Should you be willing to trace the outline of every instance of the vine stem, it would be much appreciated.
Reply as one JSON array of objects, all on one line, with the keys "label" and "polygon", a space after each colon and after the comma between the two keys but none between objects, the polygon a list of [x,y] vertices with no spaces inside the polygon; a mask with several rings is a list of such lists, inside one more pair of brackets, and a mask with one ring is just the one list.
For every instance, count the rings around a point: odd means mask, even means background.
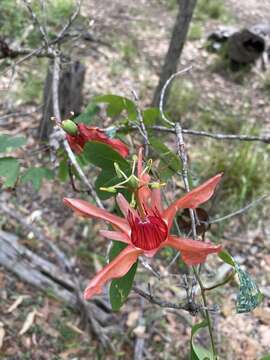
[{"label": "vine stem", "polygon": [[195,266],[192,267],[196,279],[198,283],[200,288],[203,301],[205,316],[207,322],[209,334],[210,336],[212,350],[214,358],[214,360],[218,360],[217,354],[215,346],[214,338],[211,321],[210,314],[209,314],[207,301],[205,293],[205,289],[203,284],[201,280],[198,272]]},{"label": "vine stem", "polygon": [[[172,123],[166,116],[163,109],[165,92],[171,82],[176,76],[181,75],[191,70],[191,66],[174,74],[167,80],[162,89],[161,94],[159,106],[160,113],[163,120],[171,126],[174,126],[174,131],[176,138],[177,151],[180,161],[182,164],[182,177],[184,185],[185,191],[188,192],[190,191],[188,171],[189,170],[188,163],[188,157],[184,140],[183,135],[183,130],[180,122]],[[205,289],[199,275],[197,269],[194,265],[192,268],[195,277],[199,285],[203,302],[204,308],[204,313],[208,328],[209,332],[214,360],[218,360],[217,353],[215,346],[213,333],[211,320],[208,308],[207,299],[205,293]],[[192,236],[195,241],[197,237],[196,224],[196,210],[190,208],[191,228]]]}]

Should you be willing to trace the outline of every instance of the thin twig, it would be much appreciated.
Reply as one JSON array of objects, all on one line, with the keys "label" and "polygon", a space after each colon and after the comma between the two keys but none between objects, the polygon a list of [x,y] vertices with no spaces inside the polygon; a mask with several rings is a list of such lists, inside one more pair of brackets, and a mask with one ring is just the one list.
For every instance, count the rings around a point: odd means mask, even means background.
[{"label": "thin twig", "polygon": [[259,198],[248,204],[242,208],[236,211],[222,217],[214,219],[208,221],[207,224],[211,224],[218,223],[231,218],[235,216],[239,215],[245,212],[251,208],[258,205],[265,199],[270,197],[270,194],[266,194]]},{"label": "thin twig", "polygon": [[[242,135],[230,134],[216,133],[212,133],[204,131],[188,129],[182,129],[182,133],[185,134],[189,135],[207,137],[219,140],[225,140],[252,141],[256,141],[265,143],[269,144],[270,142],[270,136],[262,136]],[[174,133],[174,129],[165,127],[163,126],[153,126],[152,129],[154,130],[172,133]]]},{"label": "thin twig", "polygon": [[[184,141],[183,137],[182,128],[180,122],[177,122],[174,127],[176,138],[177,146],[177,150],[180,160],[182,163],[182,176],[186,193],[190,190],[189,184],[188,173],[188,159],[187,155]],[[210,315],[209,311],[204,287],[199,274],[196,267],[192,266],[193,272],[201,290],[201,294],[203,302],[204,308],[205,319],[206,319],[210,337],[213,354],[215,360],[217,359],[217,355],[215,346],[213,333]],[[171,125],[174,124],[168,119],[167,119],[163,111],[163,102],[166,89],[170,83],[177,75],[181,75],[192,68],[190,67],[172,75],[166,82],[162,90],[161,95],[160,102],[159,106],[162,117],[164,121]],[[197,236],[196,231],[196,221],[194,209],[190,209],[191,224],[193,239],[196,239]]]},{"label": "thin twig", "polygon": [[179,309],[188,311],[191,315],[195,315],[202,309],[201,305],[196,304],[192,302],[191,304],[190,302],[184,303],[174,303],[168,302],[156,297],[153,297],[153,295],[144,291],[136,286],[133,286],[133,290],[138,294],[149,301],[151,303],[159,306],[165,308]]},{"label": "thin twig", "polygon": [[[248,141],[257,142],[262,142],[268,144],[270,143],[270,136],[262,136],[242,135],[230,134],[216,133],[212,133],[203,131],[188,129],[183,129],[182,127],[182,133],[185,134],[195,136],[199,136],[212,138],[218,140]],[[168,127],[156,125],[147,127],[148,129],[163,132],[175,134],[175,125],[173,122],[172,124],[173,127]],[[138,130],[138,126],[130,125],[127,127],[131,130]],[[116,128],[117,131],[121,131],[127,128],[126,126],[120,126]]]},{"label": "thin twig", "polygon": [[189,66],[189,67],[179,71],[179,72],[172,74],[169,78],[165,83],[161,91],[159,106],[159,109],[163,120],[171,126],[174,126],[174,123],[169,120],[166,116],[163,109],[164,99],[165,94],[168,87],[171,82],[176,76],[181,75],[191,70],[193,66]]},{"label": "thin twig", "polygon": [[82,0],[78,0],[76,8],[72,15],[70,17],[67,23],[64,25],[62,29],[57,36],[50,44],[51,45],[56,44],[54,43],[59,43],[63,38],[68,30],[79,14],[82,2]]},{"label": "thin twig", "polygon": [[47,35],[47,31],[45,27],[41,24],[38,18],[30,4],[28,0],[23,0],[23,2],[27,8],[34,22],[38,27],[44,42],[46,47],[48,48],[49,44],[48,36]]},{"label": "thin twig", "polygon": [[42,105],[28,112],[13,112],[7,113],[4,115],[0,116],[0,122],[10,118],[13,117],[23,117],[32,116],[32,114],[37,112],[41,110],[43,106],[44,105]]},{"label": "thin twig", "polygon": [[[35,55],[36,57],[40,57],[53,58],[53,54],[51,51],[51,50],[41,48],[33,50],[34,49],[26,48],[14,48],[16,49],[9,48],[9,49],[8,53],[3,53],[3,51],[0,55],[0,59],[9,58],[13,59],[18,57],[26,55],[28,57],[24,58],[25,60],[28,58],[29,54],[30,56]],[[16,63],[16,65],[18,64],[20,63]]]},{"label": "thin twig", "polygon": [[[60,128],[63,140],[63,145],[67,154],[69,159],[77,172],[80,178],[89,190],[89,194],[92,196],[96,203],[100,208],[104,208],[104,207],[97,194],[94,188],[87,178],[77,161],[77,160],[66,139],[65,132]],[[59,126],[61,123],[61,117],[59,105],[59,91],[58,93],[60,74],[60,56],[56,51],[55,54],[53,70],[52,93],[54,114],[56,122]]]},{"label": "thin twig", "polygon": [[144,145],[145,155],[147,158],[149,151],[149,138],[148,133],[146,127],[144,123],[143,117],[139,106],[139,99],[137,94],[135,90],[132,90],[132,94],[133,94],[136,105],[137,115],[139,121],[139,125],[140,124],[138,128],[140,132],[144,139]]}]

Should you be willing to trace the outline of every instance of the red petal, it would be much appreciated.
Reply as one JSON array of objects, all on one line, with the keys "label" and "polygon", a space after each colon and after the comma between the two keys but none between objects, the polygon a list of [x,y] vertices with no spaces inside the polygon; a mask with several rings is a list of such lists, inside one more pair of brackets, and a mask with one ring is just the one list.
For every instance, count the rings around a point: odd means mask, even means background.
[{"label": "red petal", "polygon": [[143,173],[143,149],[142,145],[139,149],[138,155],[137,174],[140,181],[139,188],[137,192],[138,193],[137,195],[139,200],[141,204],[149,205],[149,200],[151,197],[151,191],[148,187],[148,183],[150,182],[151,178],[147,172]]},{"label": "red petal", "polygon": [[222,245],[213,245],[210,243],[203,242],[190,239],[182,238],[171,236],[169,236],[165,243],[161,245],[162,247],[166,246],[170,246],[175,248],[181,252],[182,259],[186,264],[191,266],[193,265],[197,265],[206,261],[207,255],[214,253],[219,253],[222,249]]},{"label": "red petal", "polygon": [[93,217],[97,218],[102,219],[109,222],[127,234],[131,233],[130,232],[130,228],[126,220],[108,212],[106,210],[98,208],[84,200],[78,199],[63,198],[63,203],[72,209],[79,215],[85,217]]},{"label": "red petal", "polygon": [[137,212],[133,209],[125,198],[121,193],[119,193],[116,198],[117,203],[123,215],[127,218],[129,212],[130,212],[135,216],[137,216]]},{"label": "red petal", "polygon": [[93,296],[102,292],[102,288],[105,283],[110,280],[124,276],[128,272],[131,267],[136,261],[139,255],[143,253],[141,250],[139,250],[132,246],[127,246],[112,262],[107,265],[100,271],[96,275],[90,282],[85,290],[84,295],[84,299],[89,299]]},{"label": "red petal", "polygon": [[97,127],[91,127],[87,126],[84,124],[79,124],[78,126],[80,133],[84,140],[84,143],[91,140],[92,141],[96,141],[104,143],[108,145],[109,145],[122,156],[124,157],[128,156],[129,152],[128,146],[124,144],[121,140],[117,139],[112,139],[107,136],[105,132]]},{"label": "red petal", "polygon": [[130,243],[130,239],[129,236],[122,232],[115,231],[101,230],[100,229],[100,234],[105,237],[113,240],[117,240],[128,244]]},{"label": "red petal", "polygon": [[108,145],[111,145],[112,149],[113,148],[120,153],[121,156],[125,158],[126,157],[129,155],[129,149],[126,144],[124,144],[121,140],[117,139],[108,139]]},{"label": "red petal", "polygon": [[151,208],[157,208],[160,213],[164,210],[162,208],[161,197],[161,193],[160,189],[154,189],[152,190],[151,199]]},{"label": "red petal", "polygon": [[72,150],[77,154],[81,153],[83,149],[84,143],[80,135],[76,135],[74,136],[67,134],[66,133],[66,138]]},{"label": "red petal", "polygon": [[168,222],[168,226],[169,230],[172,224],[173,220],[176,213],[180,208],[184,209],[185,208],[195,208],[197,207],[211,198],[213,194],[216,187],[220,181],[223,174],[221,173],[211,178],[207,181],[201,185],[189,192],[185,195],[173,203],[163,212],[162,216],[164,220]]}]

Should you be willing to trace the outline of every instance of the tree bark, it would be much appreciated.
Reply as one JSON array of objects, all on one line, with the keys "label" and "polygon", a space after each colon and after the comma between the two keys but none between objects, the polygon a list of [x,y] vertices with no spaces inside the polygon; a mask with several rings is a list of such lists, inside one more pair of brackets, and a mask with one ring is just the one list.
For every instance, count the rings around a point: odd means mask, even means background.
[{"label": "tree bark", "polygon": [[[162,69],[158,85],[155,91],[154,96],[152,103],[153,107],[158,107],[160,98],[160,94],[163,87],[167,79],[173,74],[177,71],[177,65],[179,61],[186,39],[189,27],[195,7],[197,0],[179,0],[179,8],[178,12],[172,33],[169,47],[165,59]],[[166,96],[164,99],[164,106],[166,102]]]},{"label": "tree bark", "polygon": [[[63,119],[69,118],[72,111],[76,116],[80,113],[83,100],[82,92],[85,73],[85,66],[78,61],[66,66],[61,73],[59,89],[59,103],[62,120]],[[53,127],[53,123],[51,119],[54,115],[53,111],[52,94],[52,65],[50,62],[49,66],[43,92],[43,114],[40,123],[38,133],[40,139],[46,141],[48,139]]]}]

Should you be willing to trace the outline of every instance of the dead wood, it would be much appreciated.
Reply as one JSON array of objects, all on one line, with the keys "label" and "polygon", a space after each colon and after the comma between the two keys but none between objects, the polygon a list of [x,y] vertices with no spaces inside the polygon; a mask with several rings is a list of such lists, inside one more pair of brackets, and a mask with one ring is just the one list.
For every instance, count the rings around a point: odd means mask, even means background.
[{"label": "dead wood", "polygon": [[229,27],[223,26],[209,34],[208,39],[210,43],[208,47],[211,50],[216,51],[220,50],[223,44],[227,42],[227,46],[225,49],[225,55],[233,62],[239,64],[249,64],[253,63],[258,59],[264,55],[262,54],[269,52],[270,32],[270,25],[264,24],[258,24],[242,29],[238,29],[234,27],[228,26]]},{"label": "dead wood", "polygon": [[[0,265],[17,276],[23,281],[37,288],[42,291],[52,294],[57,298],[62,301],[68,306],[74,310],[80,312],[80,303],[77,298],[76,291],[76,286],[71,279],[68,273],[65,273],[55,265],[49,261],[44,259],[30,250],[25,246],[19,243],[17,236],[0,230]],[[87,319],[83,319],[98,338],[104,344],[109,341],[106,334],[117,331],[121,331],[119,324],[117,325],[111,312],[106,302],[101,298],[95,301],[86,303],[85,307]],[[80,278],[79,282],[84,285],[87,280]]]}]

